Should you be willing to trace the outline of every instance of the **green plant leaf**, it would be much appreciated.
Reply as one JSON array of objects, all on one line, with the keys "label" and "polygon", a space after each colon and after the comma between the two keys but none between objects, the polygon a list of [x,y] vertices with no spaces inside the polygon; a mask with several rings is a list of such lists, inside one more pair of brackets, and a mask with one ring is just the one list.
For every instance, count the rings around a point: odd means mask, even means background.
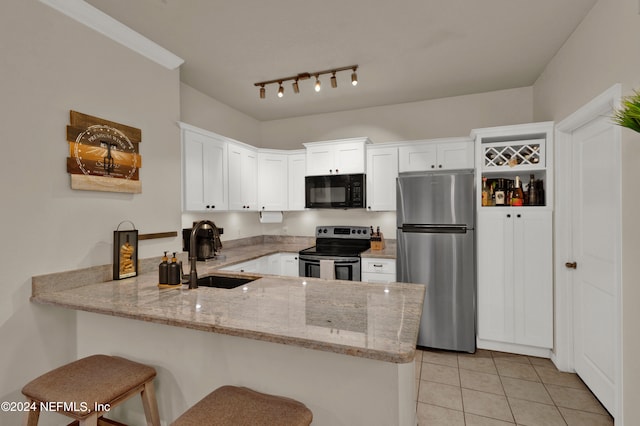
[{"label": "green plant leaf", "polygon": [[625,127],[640,133],[640,92],[634,89],[634,95],[623,98],[621,102],[621,108],[615,111],[613,118],[614,123],[620,126]]}]

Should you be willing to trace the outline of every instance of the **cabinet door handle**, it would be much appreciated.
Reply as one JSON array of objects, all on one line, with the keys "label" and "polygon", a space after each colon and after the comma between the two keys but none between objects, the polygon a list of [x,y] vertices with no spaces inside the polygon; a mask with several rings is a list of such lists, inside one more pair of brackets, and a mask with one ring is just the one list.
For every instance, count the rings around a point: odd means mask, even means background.
[{"label": "cabinet door handle", "polygon": [[435,165],[432,164],[431,167],[432,169],[435,168]]},{"label": "cabinet door handle", "polygon": [[441,168],[442,168],[442,167],[441,163],[438,167]]},{"label": "cabinet door handle", "polygon": [[339,170],[337,169],[334,170],[336,171],[334,172],[339,173]]},{"label": "cabinet door handle", "polygon": [[520,218],[521,216],[521,214],[517,214],[517,217]]},{"label": "cabinet door handle", "polygon": [[577,262],[573,261],[575,262],[566,262],[564,266],[570,269],[577,269]]},{"label": "cabinet door handle", "polygon": [[506,217],[509,218],[511,217],[511,214],[507,214]]},{"label": "cabinet door handle", "polygon": [[381,264],[373,264],[374,267],[383,267],[383,265]]}]

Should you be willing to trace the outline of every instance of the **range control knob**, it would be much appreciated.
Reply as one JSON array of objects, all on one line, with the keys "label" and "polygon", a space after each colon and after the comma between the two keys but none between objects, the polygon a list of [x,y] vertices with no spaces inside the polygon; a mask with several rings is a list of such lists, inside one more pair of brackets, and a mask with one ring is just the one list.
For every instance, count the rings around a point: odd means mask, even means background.
[{"label": "range control knob", "polygon": [[324,234],[325,232],[325,234],[329,231],[325,228],[323,231]]}]

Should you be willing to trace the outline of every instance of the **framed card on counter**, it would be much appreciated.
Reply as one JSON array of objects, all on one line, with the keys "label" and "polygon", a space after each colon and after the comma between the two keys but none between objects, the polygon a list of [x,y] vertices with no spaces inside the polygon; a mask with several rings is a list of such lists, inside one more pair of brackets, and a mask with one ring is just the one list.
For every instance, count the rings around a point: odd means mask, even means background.
[{"label": "framed card on counter", "polygon": [[113,273],[113,279],[116,280],[137,276],[138,272],[138,230],[134,229],[121,231],[119,228],[122,222],[114,233],[114,250]]}]

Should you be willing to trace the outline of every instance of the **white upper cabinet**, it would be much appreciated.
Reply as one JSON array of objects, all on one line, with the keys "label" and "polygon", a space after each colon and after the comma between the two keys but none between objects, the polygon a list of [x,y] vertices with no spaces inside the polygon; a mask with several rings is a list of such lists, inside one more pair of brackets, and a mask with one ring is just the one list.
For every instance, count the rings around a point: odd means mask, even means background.
[{"label": "white upper cabinet", "polygon": [[236,143],[228,143],[228,150],[229,190],[229,210],[252,211],[258,211],[257,194],[257,169],[258,163],[256,150]]},{"label": "white upper cabinet", "polygon": [[310,176],[319,175],[342,174],[358,174],[365,173],[365,154],[366,144],[371,142],[366,138],[356,138],[333,141],[306,143],[304,145],[306,149],[306,175]]},{"label": "white upper cabinet", "polygon": [[304,151],[299,150],[287,155],[288,159],[288,210],[304,210],[305,206],[305,186],[306,164],[306,155]]},{"label": "white upper cabinet", "polygon": [[366,198],[368,211],[396,211],[396,179],[398,176],[398,146],[384,147],[379,147],[375,145],[370,145],[367,150]]},{"label": "white upper cabinet", "polygon": [[399,147],[399,172],[435,171],[437,170],[470,169],[474,169],[474,145],[473,140],[466,138],[447,138],[427,141],[415,141]]},{"label": "white upper cabinet", "polygon": [[280,211],[288,209],[288,155],[283,153],[264,151],[258,151],[258,206],[261,211]]},{"label": "white upper cabinet", "polygon": [[221,136],[180,123],[182,140],[182,154],[183,158],[182,165],[183,211],[216,211],[228,209],[227,160],[227,143]]}]

